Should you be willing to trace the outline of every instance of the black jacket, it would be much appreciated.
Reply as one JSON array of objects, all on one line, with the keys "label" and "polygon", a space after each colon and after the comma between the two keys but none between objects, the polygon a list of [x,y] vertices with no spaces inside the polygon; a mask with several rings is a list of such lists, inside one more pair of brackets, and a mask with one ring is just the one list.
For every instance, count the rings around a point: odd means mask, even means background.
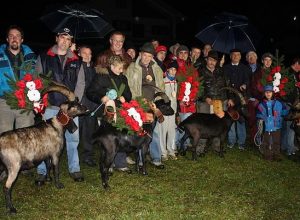
[{"label": "black jacket", "polygon": [[[117,75],[111,72],[110,70],[105,69],[100,73],[95,75],[88,89],[86,94],[88,99],[97,104],[101,104],[101,98],[106,95],[106,91],[107,92],[111,89],[115,89],[111,79],[115,81],[117,87],[119,88],[122,83],[126,84],[125,85],[125,89],[122,95],[125,99],[127,102],[131,100],[132,96],[128,83],[127,79],[123,74]],[[117,100],[116,101],[116,106],[119,107],[121,103]],[[103,112],[104,107],[104,106],[102,106],[103,108],[98,111],[99,112]]]},{"label": "black jacket", "polygon": [[212,73],[207,67],[200,69],[200,73],[203,78],[203,81],[202,79],[204,89],[203,94],[203,102],[207,98],[224,100],[227,99],[226,93],[225,91],[221,91],[220,89],[226,86],[226,80],[224,74],[223,69],[217,67]]}]

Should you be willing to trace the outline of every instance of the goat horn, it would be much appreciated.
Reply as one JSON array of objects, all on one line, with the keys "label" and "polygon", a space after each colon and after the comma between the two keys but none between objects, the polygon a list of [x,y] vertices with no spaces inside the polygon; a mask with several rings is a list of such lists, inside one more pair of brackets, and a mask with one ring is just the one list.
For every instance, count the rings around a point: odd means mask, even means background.
[{"label": "goat horn", "polygon": [[246,105],[246,103],[245,99],[241,93],[237,90],[233,88],[229,87],[224,87],[220,89],[223,90],[228,90],[236,94],[240,98],[241,102],[242,105]]},{"label": "goat horn", "polygon": [[43,91],[43,95],[49,92],[58,92],[62,94],[67,97],[69,101],[75,101],[75,94],[72,92],[71,92],[69,88],[64,85],[54,82],[52,83],[51,83],[49,87],[45,88]]}]

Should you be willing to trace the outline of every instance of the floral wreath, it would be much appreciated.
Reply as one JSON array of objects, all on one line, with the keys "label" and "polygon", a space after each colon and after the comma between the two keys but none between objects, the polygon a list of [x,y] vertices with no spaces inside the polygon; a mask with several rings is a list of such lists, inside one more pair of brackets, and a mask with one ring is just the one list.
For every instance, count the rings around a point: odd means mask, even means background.
[{"label": "floral wreath", "polygon": [[291,85],[290,87],[289,82],[291,82],[291,79],[289,79],[289,74],[280,66],[276,66],[271,69],[272,70],[267,71],[263,74],[261,82],[263,86],[269,84],[273,85],[273,90],[275,94],[275,96],[285,97],[290,91]]},{"label": "floral wreath", "polygon": [[48,94],[46,94],[41,97],[41,92],[45,87],[49,83],[44,80],[36,75],[30,73],[26,73],[23,78],[24,79],[19,80],[15,75],[15,79],[10,77],[6,76],[11,87],[12,91],[9,93],[6,92],[5,95],[6,103],[13,109],[22,109],[21,113],[27,112],[28,115],[33,109],[35,113],[44,114],[45,109],[48,105]]},{"label": "floral wreath", "polygon": [[129,102],[124,102],[119,110],[117,114],[118,114],[116,122],[112,124],[115,127],[119,130],[127,129],[129,134],[137,133],[141,136],[145,134],[145,133],[142,127],[144,123],[146,120],[145,105],[139,104],[140,100],[132,100]]},{"label": "floral wreath", "polygon": [[186,81],[180,83],[179,91],[178,96],[178,100],[182,101],[183,102],[188,103],[194,101],[197,97],[197,95],[200,83],[197,81],[193,80],[193,78],[192,77],[188,77],[186,80]]}]

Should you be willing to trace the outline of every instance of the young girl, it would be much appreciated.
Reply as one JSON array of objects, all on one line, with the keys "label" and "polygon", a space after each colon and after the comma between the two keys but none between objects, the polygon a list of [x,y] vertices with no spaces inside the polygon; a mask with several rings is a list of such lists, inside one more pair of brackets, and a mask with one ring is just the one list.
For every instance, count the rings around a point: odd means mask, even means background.
[{"label": "young girl", "polygon": [[287,115],[287,111],[284,105],[279,101],[274,98],[273,85],[266,85],[264,88],[264,96],[263,100],[259,103],[256,116],[258,120],[258,124],[264,124],[263,139],[260,149],[264,159],[272,161],[273,160],[277,160],[277,161],[281,160],[280,153],[280,131],[282,124],[282,116]]},{"label": "young girl", "polygon": [[[118,107],[124,102],[130,102],[132,95],[128,83],[127,78],[123,74],[124,60],[118,55],[113,55],[108,59],[109,67],[107,68],[98,69],[98,73],[94,78],[89,87],[87,91],[87,97],[92,101],[98,104],[104,103],[106,107],[107,106],[111,106],[112,101]],[[127,172],[132,172],[127,166],[126,159],[126,153],[122,152],[118,152],[116,156],[114,161],[116,170]],[[114,100],[111,100],[110,97],[113,90],[121,90],[122,87],[124,87],[122,94]],[[97,113],[104,113],[104,104],[98,111]],[[97,116],[102,116],[101,114]]]}]

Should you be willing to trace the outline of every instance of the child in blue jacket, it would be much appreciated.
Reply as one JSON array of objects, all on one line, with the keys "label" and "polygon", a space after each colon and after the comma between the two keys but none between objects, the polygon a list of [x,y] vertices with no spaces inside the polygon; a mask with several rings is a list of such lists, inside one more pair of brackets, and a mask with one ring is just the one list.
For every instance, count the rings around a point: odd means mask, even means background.
[{"label": "child in blue jacket", "polygon": [[259,150],[263,153],[263,158],[267,160],[281,160],[280,153],[280,131],[282,124],[282,116],[286,116],[288,112],[284,104],[274,98],[273,85],[266,85],[264,88],[264,96],[263,100],[259,103],[256,116],[258,120],[258,124],[263,121],[264,128],[263,135],[263,140]]}]

